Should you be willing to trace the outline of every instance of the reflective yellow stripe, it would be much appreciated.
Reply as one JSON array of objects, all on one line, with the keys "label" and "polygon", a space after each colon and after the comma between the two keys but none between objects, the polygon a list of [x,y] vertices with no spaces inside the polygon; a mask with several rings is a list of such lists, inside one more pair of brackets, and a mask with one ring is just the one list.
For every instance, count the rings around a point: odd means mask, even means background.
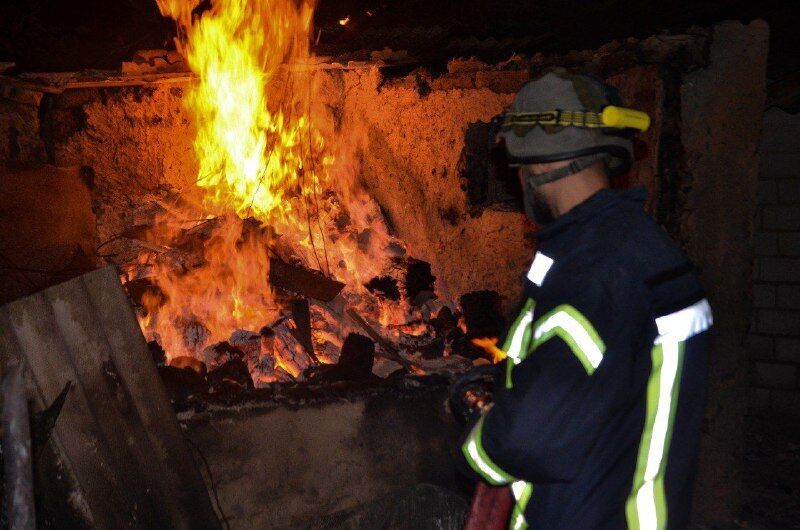
[{"label": "reflective yellow stripe", "polygon": [[485,415],[483,415],[473,429],[462,447],[462,451],[467,461],[476,473],[480,475],[489,483],[493,485],[504,485],[515,481],[516,479],[504,471],[490,459],[483,448],[481,438],[483,424],[485,419]]},{"label": "reflective yellow stripe", "polygon": [[565,304],[557,307],[539,319],[534,327],[534,341],[531,350],[534,351],[540,346],[551,338],[557,336],[564,340],[584,367],[590,376],[602,361],[605,350],[605,345],[592,324],[573,306]]},{"label": "reflective yellow stripe", "polygon": [[506,362],[506,388],[510,389],[513,385],[512,380],[512,374],[513,366],[523,360],[527,354],[530,342],[530,332],[535,306],[535,301],[529,297],[509,331],[508,336],[504,344],[503,349],[508,355]]},{"label": "reflective yellow stripe", "polygon": [[653,366],[647,389],[647,408],[645,426],[642,436],[633,487],[626,503],[626,516],[630,530],[662,530],[666,528],[667,522],[666,502],[663,487],[663,479],[675,413],[683,358],[683,343],[657,344],[652,351],[652,360]]},{"label": "reflective yellow stripe", "polygon": [[515,364],[518,364],[519,358],[522,354],[524,350],[523,339],[525,329],[532,323],[534,308],[535,304],[533,299],[529,298],[526,302],[517,318],[511,328],[502,349],[506,352],[509,358],[513,359]]},{"label": "reflective yellow stripe", "polygon": [[708,301],[704,299],[675,313],[655,319],[659,333],[652,350],[652,367],[647,389],[647,401],[646,414],[632,490],[626,502],[626,515],[629,530],[664,530],[668,525],[668,511],[664,486],[664,478],[677,408],[686,340],[710,328],[714,321]]},{"label": "reflective yellow stripe", "polygon": [[531,496],[533,487],[532,484],[524,481],[516,481],[511,486],[512,492],[516,501],[509,523],[509,528],[513,530],[525,530],[528,526],[524,514]]}]

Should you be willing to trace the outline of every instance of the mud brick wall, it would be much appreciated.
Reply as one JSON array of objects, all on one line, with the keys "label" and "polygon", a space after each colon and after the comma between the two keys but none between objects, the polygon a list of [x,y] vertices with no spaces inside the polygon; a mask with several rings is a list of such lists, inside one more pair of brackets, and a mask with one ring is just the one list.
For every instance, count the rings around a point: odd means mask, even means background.
[{"label": "mud brick wall", "polygon": [[[562,64],[587,68],[616,85],[631,104],[652,114],[654,127],[642,138],[642,153],[626,185],[643,184],[650,190],[653,202],[658,195],[657,173],[664,86],[660,66],[685,48],[700,48],[702,39],[688,36],[686,40],[634,42],[559,57],[524,59],[501,66],[455,62],[447,73],[433,77],[424,68],[398,78],[377,67],[349,70],[322,70],[314,74],[320,89],[314,110],[323,128],[335,130],[355,153],[354,176],[381,206],[393,231],[409,245],[412,256],[430,262],[440,296],[453,307],[463,293],[485,289],[500,292],[506,316],[511,317],[519,300],[523,278],[533,252],[532,242],[524,236],[533,229],[519,210],[472,203],[467,192],[466,161],[470,151],[485,146],[489,138],[470,138],[470,128],[485,126],[511,102],[516,91],[534,74],[545,67]],[[197,165],[192,146],[195,125],[180,101],[190,79],[170,85],[71,89],[58,94],[36,94],[10,88],[0,115],[1,155],[7,163],[47,162],[59,167],[81,167],[92,189],[92,208],[96,218],[96,246],[101,245],[134,226],[150,223],[158,205],[195,191]],[[116,246],[102,248],[106,260],[129,264],[136,255]],[[636,60],[644,56],[648,60],[641,67]]]},{"label": "mud brick wall", "polygon": [[775,107],[764,114],[758,189],[758,211],[756,219],[754,279],[753,292],[754,311],[748,342],[754,362],[755,410],[762,412],[787,413],[800,416],[800,155],[797,140],[800,136],[800,116],[789,114]]},{"label": "mud brick wall", "polygon": [[[534,229],[519,212],[493,204],[475,204],[469,197],[466,161],[470,150],[479,150],[492,139],[469,133],[476,126],[485,126],[513,100],[514,94],[533,74],[550,64],[540,59],[520,64],[521,70],[456,70],[435,78],[419,73],[397,79],[386,79],[372,71],[349,77],[344,104],[346,120],[365,128],[367,140],[361,155],[362,183],[380,203],[398,234],[410,245],[413,254],[431,263],[440,293],[448,300],[457,300],[461,294],[478,289],[494,290],[502,295],[507,316],[513,314],[521,293],[522,277],[531,259],[533,244],[525,235]],[[642,156],[624,185],[644,185],[655,195],[663,96],[663,81],[656,65],[638,66],[624,60],[612,66],[607,65],[626,51],[610,47],[604,50],[572,59],[575,65],[597,69],[599,74],[617,87],[630,105],[646,110],[653,118],[653,128],[640,139]]]}]

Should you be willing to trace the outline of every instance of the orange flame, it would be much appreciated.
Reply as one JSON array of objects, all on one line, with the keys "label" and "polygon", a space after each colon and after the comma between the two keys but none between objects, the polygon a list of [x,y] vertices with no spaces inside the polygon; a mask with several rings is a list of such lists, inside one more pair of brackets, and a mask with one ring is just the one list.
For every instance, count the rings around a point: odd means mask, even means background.
[{"label": "orange flame", "polygon": [[175,19],[178,25],[178,45],[191,68],[199,76],[199,83],[190,89],[185,100],[187,106],[198,119],[195,148],[200,164],[197,185],[206,190],[205,204],[218,212],[232,208],[241,216],[254,216],[262,221],[271,221],[276,217],[286,217],[291,207],[284,195],[297,186],[300,176],[307,172],[312,180],[318,177],[304,167],[300,143],[310,134],[317,145],[322,143],[322,138],[311,129],[307,116],[289,117],[270,100],[269,86],[284,62],[298,63],[308,59],[314,1],[305,0],[298,4],[295,0],[216,0],[208,11],[193,19],[194,2],[185,0],[157,0],[161,12]]},{"label": "orange flame", "polygon": [[[197,127],[194,148],[199,164],[196,201],[190,194],[181,197],[181,206],[169,205],[155,236],[168,251],[166,256],[140,255],[140,262],[153,265],[162,295],[142,299],[148,313],[139,321],[148,336],[157,337],[170,358],[187,354],[203,357],[203,348],[213,342],[226,340],[235,329],[256,330],[275,319],[280,311],[268,282],[270,252],[296,260],[346,282],[350,300],[381,316],[382,321],[402,321],[403,310],[365,302],[363,283],[380,272],[388,257],[389,237],[379,209],[355,183],[352,175],[330,173],[348,171],[353,148],[314,122],[315,85],[310,46],[315,0],[214,0],[204,12],[198,12],[198,0],[157,0],[161,13],[174,19],[178,29],[177,45],[198,80],[186,93],[183,100]],[[291,348],[270,353],[278,367],[296,377],[302,370],[301,353]],[[349,226],[343,229],[333,220],[345,216]],[[339,195],[322,193],[335,187]]]}]

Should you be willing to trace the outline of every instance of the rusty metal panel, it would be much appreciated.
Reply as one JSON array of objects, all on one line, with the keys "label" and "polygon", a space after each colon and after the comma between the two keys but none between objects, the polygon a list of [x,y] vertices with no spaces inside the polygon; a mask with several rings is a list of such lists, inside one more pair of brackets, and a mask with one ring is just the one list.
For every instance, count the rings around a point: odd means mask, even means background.
[{"label": "rusty metal panel", "polygon": [[200,473],[196,466],[176,419],[115,267],[106,267],[0,307],[0,356],[20,359],[26,368],[28,382],[39,408],[51,403],[69,380],[74,384],[54,429],[53,438],[64,462],[74,480],[94,526],[98,528],[145,528],[218,529],[219,524]]}]

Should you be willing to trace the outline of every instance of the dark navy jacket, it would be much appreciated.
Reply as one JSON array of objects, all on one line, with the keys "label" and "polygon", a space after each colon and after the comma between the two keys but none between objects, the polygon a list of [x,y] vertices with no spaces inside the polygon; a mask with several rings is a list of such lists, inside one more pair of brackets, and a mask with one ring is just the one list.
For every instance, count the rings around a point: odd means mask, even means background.
[{"label": "dark navy jacket", "polygon": [[510,484],[517,500],[509,528],[556,529],[674,529],[686,527],[705,400],[707,353],[712,314],[695,273],[683,252],[643,210],[644,190],[602,190],[536,234],[540,243],[528,276],[528,298],[503,347],[508,356],[503,390],[496,395],[494,405],[476,424],[462,448],[468,464],[486,481],[494,485]]}]

